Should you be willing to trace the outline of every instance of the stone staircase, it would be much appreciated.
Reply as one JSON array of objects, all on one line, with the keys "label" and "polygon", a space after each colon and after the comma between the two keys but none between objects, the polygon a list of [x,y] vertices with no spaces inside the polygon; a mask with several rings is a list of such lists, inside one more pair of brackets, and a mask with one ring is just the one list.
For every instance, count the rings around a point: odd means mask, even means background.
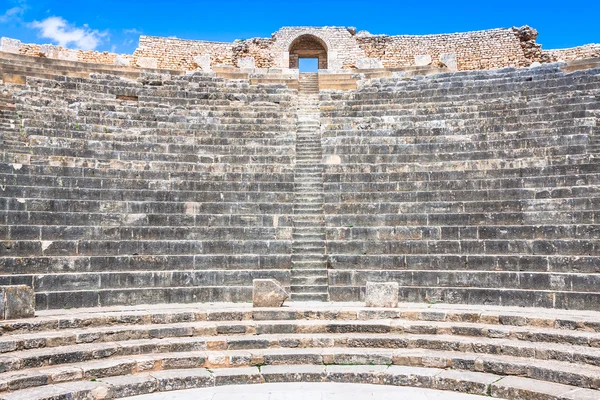
[{"label": "stone staircase", "polygon": [[328,279],[327,274],[323,206],[322,155],[320,133],[320,118],[318,80],[318,74],[301,74],[299,81],[298,120],[296,147],[296,164],[294,176],[294,204],[292,250],[291,295],[292,300],[303,301],[328,301]]}]

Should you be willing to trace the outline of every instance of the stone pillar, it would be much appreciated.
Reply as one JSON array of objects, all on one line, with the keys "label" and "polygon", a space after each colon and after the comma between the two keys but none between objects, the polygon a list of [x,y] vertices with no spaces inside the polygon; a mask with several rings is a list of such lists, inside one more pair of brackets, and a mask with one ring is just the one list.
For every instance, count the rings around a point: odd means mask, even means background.
[{"label": "stone pillar", "polygon": [[[282,54],[281,63],[281,65],[276,65],[276,67],[283,68],[291,68],[290,63],[290,55],[288,51],[284,51]],[[296,67],[297,69],[297,65],[296,63]]]}]

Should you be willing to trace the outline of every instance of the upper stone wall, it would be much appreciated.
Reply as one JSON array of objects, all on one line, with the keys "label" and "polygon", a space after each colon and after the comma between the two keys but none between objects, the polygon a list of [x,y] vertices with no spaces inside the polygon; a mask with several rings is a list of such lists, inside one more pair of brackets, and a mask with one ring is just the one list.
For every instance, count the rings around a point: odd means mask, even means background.
[{"label": "upper stone wall", "polygon": [[46,44],[42,45],[36,44],[25,44],[17,40],[4,37],[0,39],[0,51],[9,53],[63,60],[112,65],[117,65],[136,66],[135,57],[131,55],[121,55],[114,53],[93,51],[75,50],[66,48],[61,46],[57,46]]},{"label": "upper stone wall", "polygon": [[145,36],[140,37],[139,46],[132,55],[118,55],[113,53],[76,50],[50,45],[24,44],[17,40],[6,38],[0,38],[0,51],[65,60],[148,68],[158,68],[185,71],[200,69],[207,71],[216,66],[227,66],[248,69],[290,69],[290,48],[298,38],[311,37],[321,43],[327,52],[327,60],[320,60],[322,66],[327,65],[327,70],[354,69],[375,69],[444,64],[451,70],[482,70],[509,67],[524,67],[536,62],[568,61],[600,56],[600,45],[589,45],[566,49],[544,51],[536,41],[538,31],[527,26],[518,28],[496,29],[461,33],[414,36],[402,35],[398,36],[374,35],[367,32],[356,33],[356,28],[338,27],[282,27],[269,38],[255,38],[228,43]]},{"label": "upper stone wall", "polygon": [[568,61],[587,58],[600,57],[600,44],[590,44],[571,48],[547,50],[542,51],[541,61],[545,62]]},{"label": "upper stone wall", "polygon": [[139,45],[133,56],[156,59],[158,64],[158,68],[181,70],[193,70],[198,68],[198,64],[194,61],[194,57],[198,56],[207,55],[211,55],[211,65],[233,65],[233,45],[228,43],[177,39],[146,36],[140,36]]},{"label": "upper stone wall", "polygon": [[495,29],[483,31],[449,34],[418,36],[396,36],[376,35],[358,36],[356,40],[369,58],[377,58],[381,60],[384,67],[391,68],[415,65],[415,57],[422,56],[430,56],[432,62],[438,61],[444,53],[456,53],[457,70],[471,70],[499,68],[509,66],[526,66],[531,63],[525,57],[519,41],[511,29]]}]

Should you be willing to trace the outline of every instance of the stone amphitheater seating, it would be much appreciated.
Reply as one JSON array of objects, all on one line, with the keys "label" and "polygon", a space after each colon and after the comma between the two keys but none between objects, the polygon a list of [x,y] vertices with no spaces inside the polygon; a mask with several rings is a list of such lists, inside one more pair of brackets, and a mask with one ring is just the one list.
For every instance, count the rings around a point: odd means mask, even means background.
[{"label": "stone amphitheater seating", "polygon": [[2,282],[20,282],[36,288],[37,309],[125,304],[203,301],[242,301],[250,298],[253,278],[272,277],[289,287],[291,223],[290,218],[293,196],[293,135],[295,123],[295,97],[286,87],[251,86],[205,75],[195,75],[162,81],[160,75],[141,79],[144,83],[96,74],[91,78],[59,77],[53,80],[28,77],[28,84],[16,98],[17,131],[4,141],[2,208],[7,211],[3,217]]},{"label": "stone amphitheater seating", "polygon": [[333,306],[293,306],[283,309],[256,309],[228,304],[215,304],[211,306],[151,306],[114,309],[40,312],[37,319],[6,322],[2,324],[0,390],[0,400],[59,399],[111,399],[153,392],[220,385],[273,382],[318,381],[369,383],[442,389],[509,399],[597,399],[600,386],[599,318],[597,314],[572,316],[572,312],[529,309],[454,307],[413,305],[405,304],[401,310],[368,309],[344,304]]},{"label": "stone amphitheater seating", "polygon": [[[528,69],[446,73],[428,76],[374,77],[351,91],[317,90],[320,77],[303,76],[295,85],[275,77],[232,79],[206,73],[179,75],[140,71],[130,76],[79,67],[74,73],[42,74],[35,60],[19,59],[21,81],[0,83],[0,285],[25,284],[36,289],[37,317],[0,322],[0,400],[107,399],[205,386],[291,381],[325,381],[425,387],[511,399],[587,400],[600,398],[600,248],[599,233],[600,70],[594,62],[576,64],[569,74],[560,64]],[[291,302],[286,308],[262,309],[232,302],[250,302],[253,278],[277,278],[292,294],[292,300],[333,300],[329,303]],[[360,304],[367,281],[399,281],[402,305],[394,309],[365,308]],[[350,89],[355,78],[338,80]]]},{"label": "stone amphitheater seating", "polygon": [[410,301],[493,304],[599,310],[600,240],[598,222],[598,149],[600,106],[600,70],[594,69],[566,74],[557,66],[519,70],[512,69],[438,75],[427,79],[376,79],[355,92],[321,93],[323,155],[327,163],[324,176],[327,251],[331,265],[329,276],[331,300],[354,301],[361,299],[366,281],[399,281],[401,300]]}]

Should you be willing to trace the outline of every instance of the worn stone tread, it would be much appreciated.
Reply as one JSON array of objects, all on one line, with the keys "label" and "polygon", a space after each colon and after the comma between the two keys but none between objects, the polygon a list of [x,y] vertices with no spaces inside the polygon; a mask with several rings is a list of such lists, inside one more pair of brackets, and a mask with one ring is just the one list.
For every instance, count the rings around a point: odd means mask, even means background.
[{"label": "worn stone tread", "polygon": [[300,365],[296,366],[265,366],[260,368],[208,369],[185,369],[170,371],[159,371],[119,377],[109,378],[94,382],[74,382],[24,390],[0,395],[1,400],[54,400],[68,395],[70,399],[106,399],[117,398],[148,393],[236,384],[253,384],[283,382],[340,382],[363,383],[405,386],[414,386],[442,390],[449,390],[474,394],[488,395],[497,398],[517,398],[508,396],[518,393],[524,400],[546,399],[583,400],[594,399],[599,391],[575,388],[564,385],[543,383],[538,385],[535,380],[519,377],[505,377],[488,373],[464,372],[432,368],[393,366],[325,366]]}]

